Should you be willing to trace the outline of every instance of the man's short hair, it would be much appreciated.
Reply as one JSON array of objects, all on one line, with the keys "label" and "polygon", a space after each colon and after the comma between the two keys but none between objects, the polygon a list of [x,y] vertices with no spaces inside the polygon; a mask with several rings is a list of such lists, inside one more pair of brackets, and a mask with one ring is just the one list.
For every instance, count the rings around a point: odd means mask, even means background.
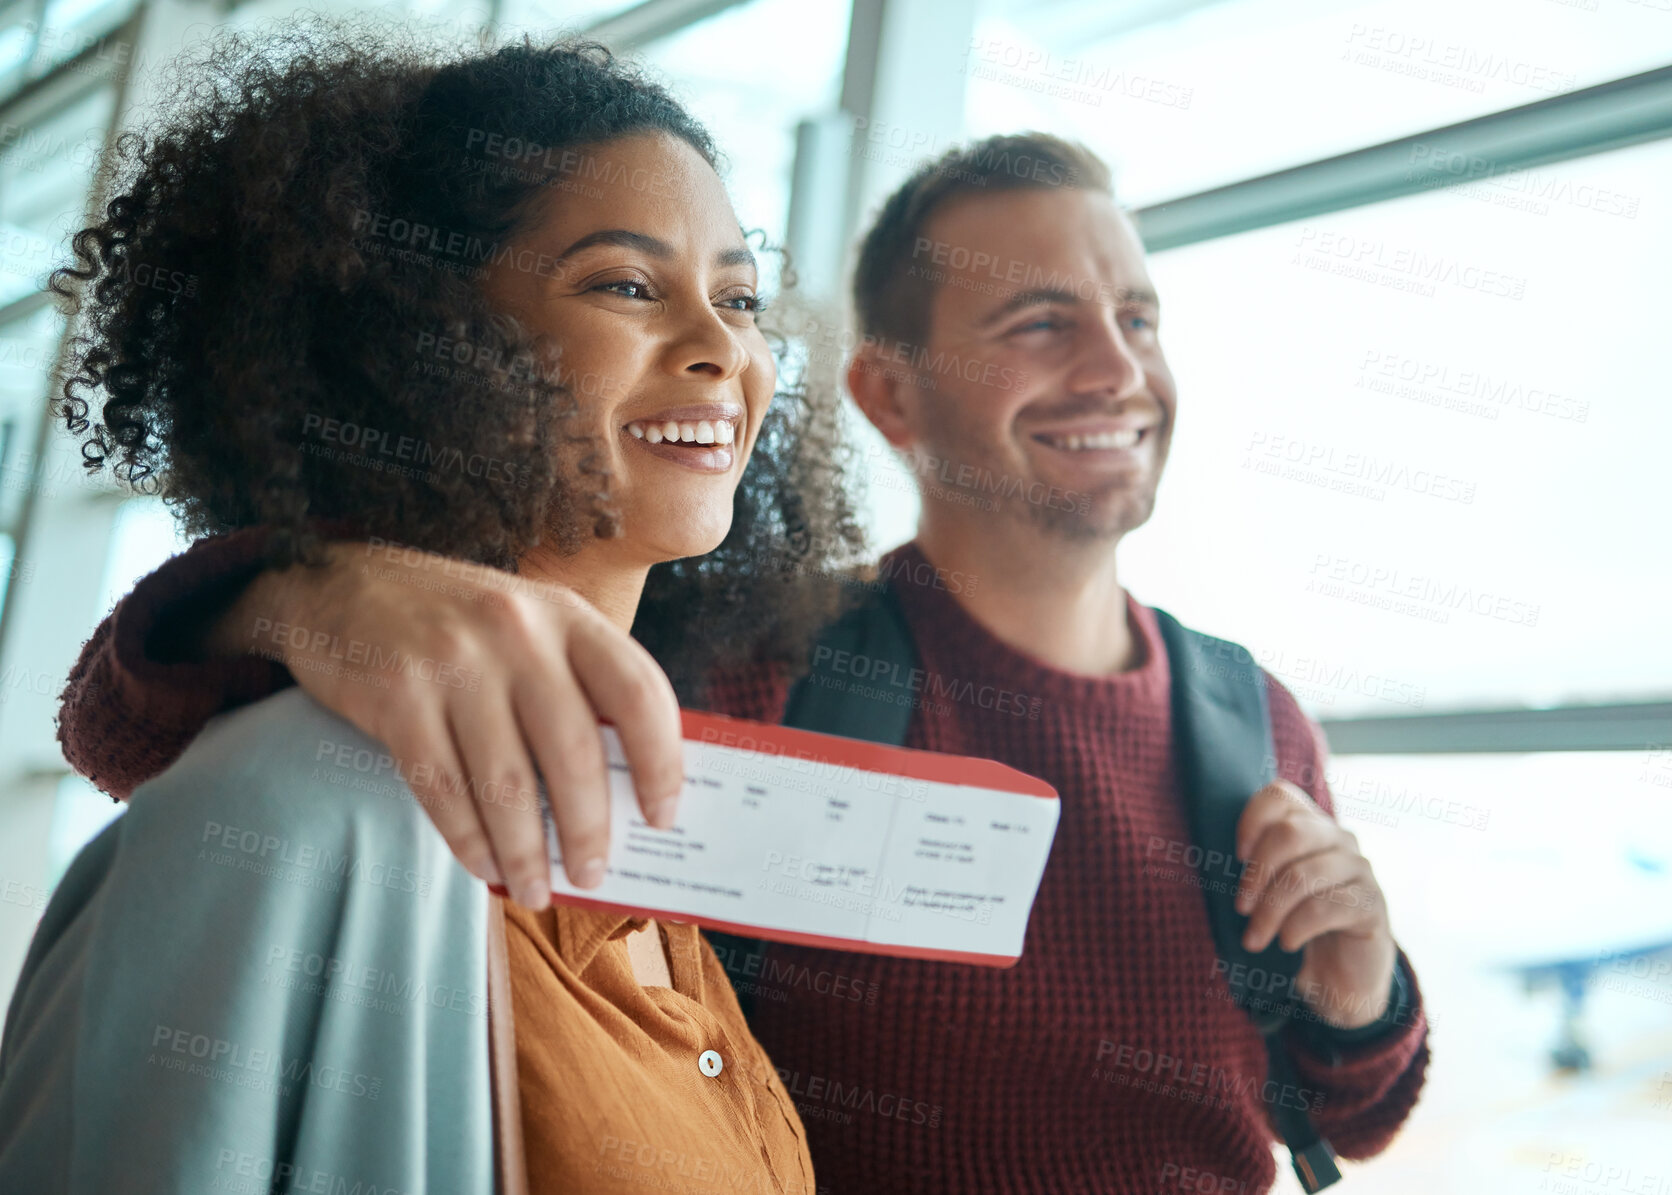
[{"label": "man's short hair", "polygon": [[887,199],[863,240],[852,286],[856,316],[862,335],[882,341],[921,344],[927,334],[929,312],[935,289],[930,269],[911,270],[918,253],[923,232],[934,213],[955,197],[1027,189],[1073,188],[1113,194],[1108,166],[1084,145],[1039,132],[992,136],[951,150],[921,167]]}]

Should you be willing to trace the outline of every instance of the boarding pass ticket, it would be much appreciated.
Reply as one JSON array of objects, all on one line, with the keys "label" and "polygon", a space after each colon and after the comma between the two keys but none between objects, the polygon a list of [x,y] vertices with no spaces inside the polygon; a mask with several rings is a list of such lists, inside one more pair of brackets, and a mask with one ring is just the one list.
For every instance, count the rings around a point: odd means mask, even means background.
[{"label": "boarding pass ticket", "polygon": [[549,810],[546,819],[553,894],[561,903],[679,921],[752,937],[872,953],[1005,967],[1020,959],[1030,911],[1058,823],[1059,800],[1050,785],[993,761],[907,749],[683,710],[685,779],[673,828],[655,830],[642,818],[617,732],[603,726],[613,807],[607,876],[597,888],[580,889],[567,882]]}]

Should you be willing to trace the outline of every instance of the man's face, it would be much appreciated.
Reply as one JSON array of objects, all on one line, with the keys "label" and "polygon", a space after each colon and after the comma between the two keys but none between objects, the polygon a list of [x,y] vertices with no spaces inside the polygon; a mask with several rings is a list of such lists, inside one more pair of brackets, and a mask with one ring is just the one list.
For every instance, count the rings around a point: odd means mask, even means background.
[{"label": "man's face", "polygon": [[1109,196],[1081,189],[1041,188],[959,197],[933,216],[916,244],[912,268],[934,284],[925,345],[909,352],[917,377],[899,392],[926,503],[952,503],[947,516],[1004,520],[1076,539],[1117,539],[1149,518],[1170,441],[1177,395],[1158,340],[1158,303],[1135,229]]}]

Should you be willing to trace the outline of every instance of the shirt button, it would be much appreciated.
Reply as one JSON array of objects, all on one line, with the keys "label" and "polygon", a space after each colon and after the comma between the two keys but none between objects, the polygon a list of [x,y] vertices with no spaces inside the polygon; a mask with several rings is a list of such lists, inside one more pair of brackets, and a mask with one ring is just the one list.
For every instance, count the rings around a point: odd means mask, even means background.
[{"label": "shirt button", "polygon": [[702,1053],[698,1061],[699,1068],[704,1075],[711,1078],[716,1077],[720,1074],[723,1068],[723,1061],[720,1055],[711,1049]]}]

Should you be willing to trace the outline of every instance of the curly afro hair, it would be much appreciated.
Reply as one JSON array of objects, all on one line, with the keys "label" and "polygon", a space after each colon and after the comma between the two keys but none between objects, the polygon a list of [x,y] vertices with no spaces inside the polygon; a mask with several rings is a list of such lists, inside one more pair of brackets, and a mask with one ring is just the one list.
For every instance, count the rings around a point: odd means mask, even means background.
[{"label": "curly afro hair", "polygon": [[[69,350],[60,411],[92,471],[106,466],[137,491],[161,494],[193,536],[268,526],[271,565],[319,562],[326,535],[381,538],[513,570],[518,556],[547,537],[565,552],[620,532],[605,473],[594,465],[584,436],[565,430],[578,405],[560,370],[532,367],[550,347],[484,301],[471,268],[523,230],[552,179],[484,152],[513,142],[544,147],[546,161],[564,150],[654,130],[682,139],[713,165],[718,154],[707,132],[667,92],[596,44],[567,40],[442,50],[373,23],[314,18],[256,36],[221,32],[175,64],[174,102],[147,127],[118,140],[104,219],[73,237],[74,265],[55,270],[49,284],[81,317]],[[865,548],[849,495],[836,392],[795,384],[778,393],[736,495],[731,531],[715,553],[654,567],[633,629],[691,701],[721,659],[804,662],[807,641],[841,600],[821,578]]]}]

